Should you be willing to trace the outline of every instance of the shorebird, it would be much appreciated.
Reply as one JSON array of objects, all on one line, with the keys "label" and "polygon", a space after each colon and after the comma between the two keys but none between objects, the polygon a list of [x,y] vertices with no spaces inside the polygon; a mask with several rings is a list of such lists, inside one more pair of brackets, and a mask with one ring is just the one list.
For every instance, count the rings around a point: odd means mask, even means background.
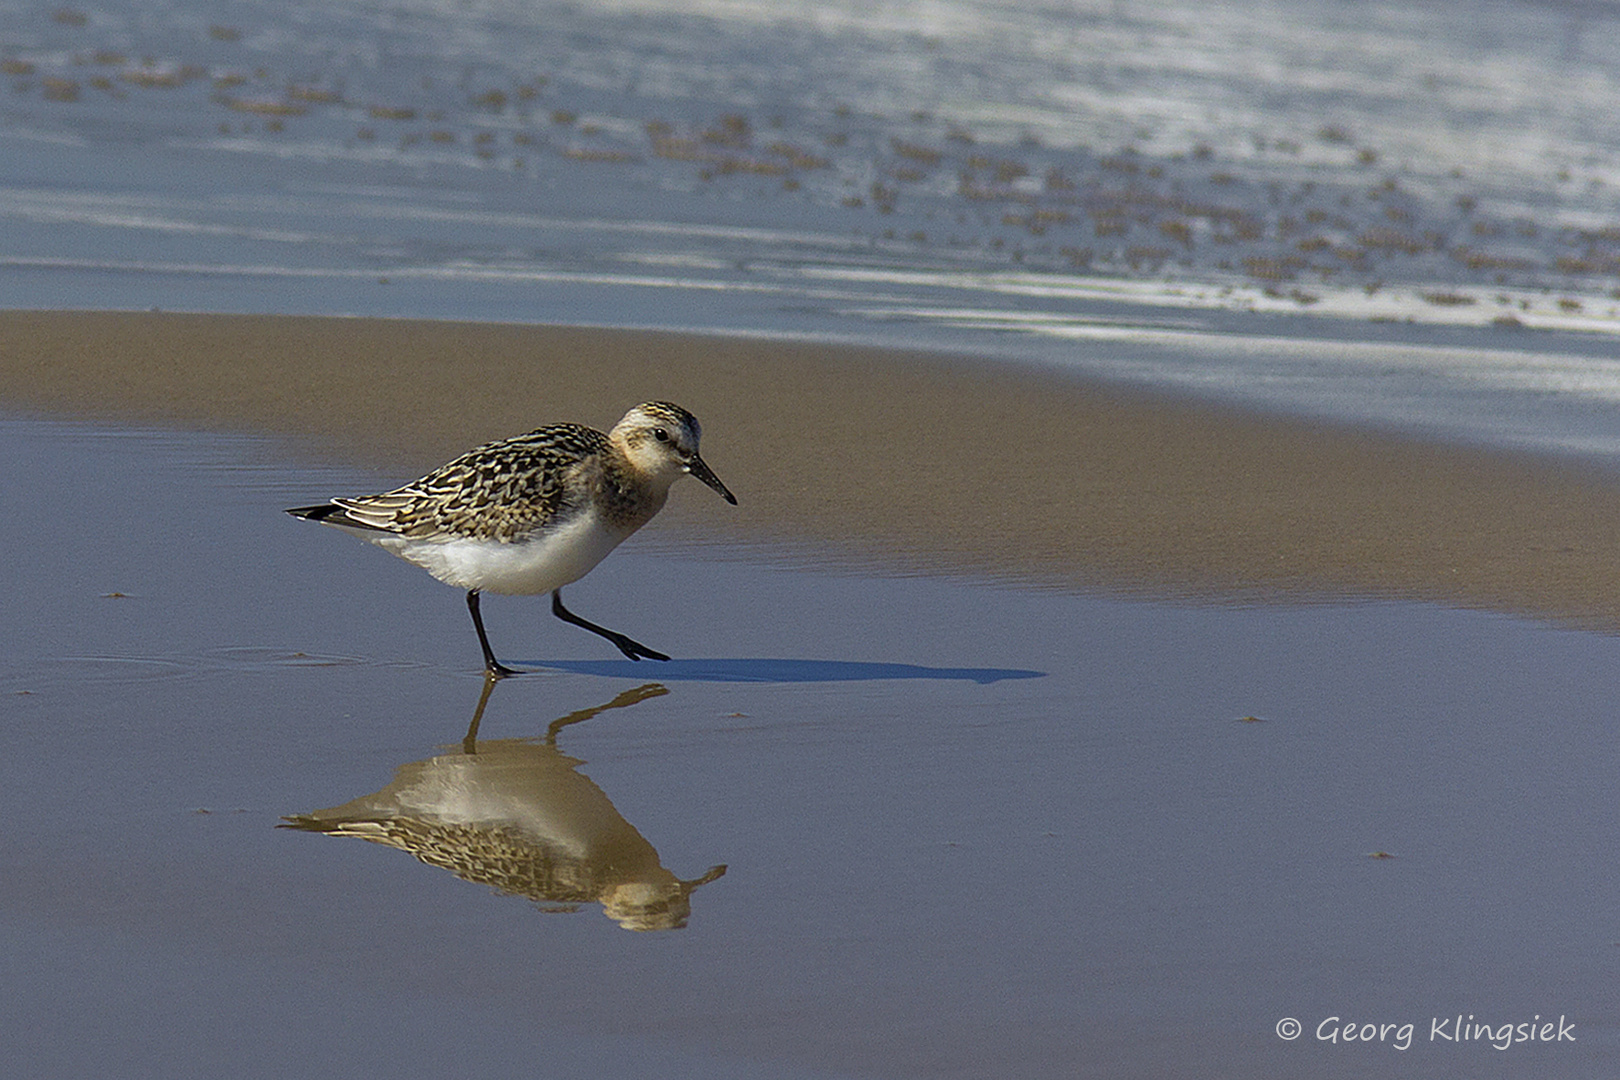
[{"label": "shorebird", "polygon": [[421,567],[445,583],[467,590],[467,602],[483,653],[486,673],[497,678],[518,673],[496,660],[482,622],[479,599],[481,591],[517,595],[551,594],[554,615],[611,641],[629,659],[669,660],[668,656],[572,613],[562,603],[561,588],[581,578],[662,508],[672,483],[685,473],[696,477],[734,506],[737,500],[698,454],[701,427],[693,414],[667,401],[636,405],[607,433],[579,424],[556,424],[476,448],[410,484],[377,495],[334,499],[323,504],[289,509],[287,513],[345,530]]}]

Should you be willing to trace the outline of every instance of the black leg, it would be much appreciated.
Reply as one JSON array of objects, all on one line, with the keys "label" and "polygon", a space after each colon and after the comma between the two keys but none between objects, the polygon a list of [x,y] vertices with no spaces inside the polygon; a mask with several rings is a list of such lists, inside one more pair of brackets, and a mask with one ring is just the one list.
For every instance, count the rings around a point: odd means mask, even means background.
[{"label": "black leg", "polygon": [[489,644],[481,616],[478,590],[468,590],[467,602],[483,653],[486,673],[492,677],[499,678],[519,674],[515,669],[508,668],[497,661]]},{"label": "black leg", "polygon": [[623,634],[605,628],[590,622],[574,614],[563,606],[559,589],[552,592],[552,609],[555,616],[564,621],[580,627],[598,635],[613,643],[625,656],[632,660],[638,660],[644,657],[667,662],[670,657],[638,643]]}]

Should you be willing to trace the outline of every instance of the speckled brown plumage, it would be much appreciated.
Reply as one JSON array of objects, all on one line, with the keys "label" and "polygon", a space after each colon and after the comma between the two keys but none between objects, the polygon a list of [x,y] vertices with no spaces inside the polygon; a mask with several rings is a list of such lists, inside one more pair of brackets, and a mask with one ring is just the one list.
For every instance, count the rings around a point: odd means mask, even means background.
[{"label": "speckled brown plumage", "polygon": [[544,427],[523,435],[478,447],[410,484],[379,495],[332,500],[354,523],[410,537],[445,535],[512,541],[580,511],[603,474],[601,462],[611,449],[606,434],[583,425],[563,424]]},{"label": "speckled brown plumage", "polygon": [[662,509],[672,482],[692,474],[735,506],[736,499],[698,454],[701,429],[693,414],[669,402],[649,402],[632,408],[607,434],[579,424],[556,424],[474,449],[412,483],[376,495],[336,498],[324,504],[289,509],[288,514],[341,528],[427,570],[441,581],[467,590],[468,605],[484,656],[486,671],[497,677],[515,673],[496,659],[482,622],[479,597],[482,591],[519,595],[551,593],[556,617],[608,639],[630,659],[668,659],[665,655],[571,613],[562,604],[560,589],[578,579]]}]

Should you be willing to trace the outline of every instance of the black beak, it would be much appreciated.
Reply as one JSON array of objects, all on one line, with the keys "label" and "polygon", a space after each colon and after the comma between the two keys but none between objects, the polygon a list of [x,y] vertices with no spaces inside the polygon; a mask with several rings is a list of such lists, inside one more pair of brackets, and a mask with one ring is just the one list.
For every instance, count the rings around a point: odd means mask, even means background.
[{"label": "black beak", "polygon": [[695,453],[686,466],[686,471],[704,483],[718,493],[730,504],[737,505],[737,500],[703,460]]}]

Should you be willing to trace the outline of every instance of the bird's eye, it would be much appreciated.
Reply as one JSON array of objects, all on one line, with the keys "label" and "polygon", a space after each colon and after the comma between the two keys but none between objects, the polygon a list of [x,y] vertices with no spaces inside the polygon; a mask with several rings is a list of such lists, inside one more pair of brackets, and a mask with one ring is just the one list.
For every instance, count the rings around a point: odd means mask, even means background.
[{"label": "bird's eye", "polygon": [[667,431],[663,427],[653,428],[653,437],[660,442],[668,442],[670,437]]}]

